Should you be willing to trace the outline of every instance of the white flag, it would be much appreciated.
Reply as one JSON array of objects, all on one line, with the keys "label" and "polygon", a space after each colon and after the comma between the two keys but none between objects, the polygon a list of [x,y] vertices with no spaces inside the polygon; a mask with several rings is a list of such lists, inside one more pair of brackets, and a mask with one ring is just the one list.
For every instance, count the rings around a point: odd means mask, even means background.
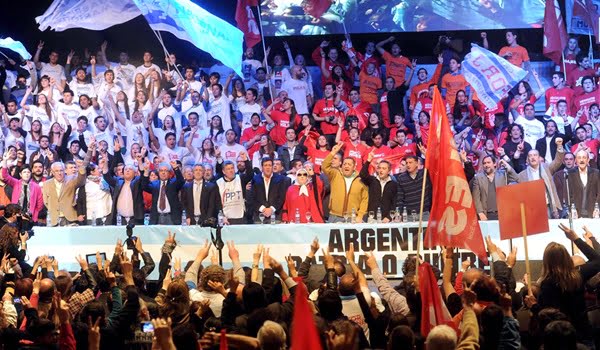
[{"label": "white flag", "polygon": [[39,24],[39,28],[42,32],[48,28],[58,31],[62,31],[72,28],[81,28],[93,30],[103,30],[117,24],[122,24],[142,14],[133,2],[129,0],[55,0],[43,15],[36,17],[35,21]]}]

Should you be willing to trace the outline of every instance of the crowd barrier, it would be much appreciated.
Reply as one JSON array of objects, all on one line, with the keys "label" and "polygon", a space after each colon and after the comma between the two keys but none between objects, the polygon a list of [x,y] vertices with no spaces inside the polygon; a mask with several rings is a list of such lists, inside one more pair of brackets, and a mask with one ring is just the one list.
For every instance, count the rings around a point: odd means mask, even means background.
[{"label": "crowd barrier", "polygon": [[[364,251],[373,251],[382,270],[390,277],[400,277],[402,264],[406,257],[417,252],[417,223],[391,223],[386,224],[309,224],[249,225],[227,226],[222,229],[222,241],[234,241],[243,265],[251,267],[253,254],[258,243],[270,248],[270,255],[285,265],[284,257],[290,254],[298,266],[309,250],[309,246],[314,237],[318,237],[321,247],[329,246],[331,254],[345,259],[345,252],[351,242],[354,243],[358,265],[367,273]],[[60,268],[75,271],[80,270],[74,256],[103,252],[111,259],[117,239],[127,239],[125,226],[83,226],[81,227],[35,227],[35,236],[29,241],[28,250],[29,264],[37,256],[46,254],[53,256],[58,260]],[[141,238],[144,250],[150,252],[157,265],[160,259],[160,250],[168,232],[176,233],[177,247],[172,256],[182,259],[183,263],[194,258],[206,239],[210,239],[214,229],[196,226],[136,226],[133,230],[133,235]],[[571,251],[571,244],[558,227],[559,222],[568,225],[568,220],[549,220],[550,232],[534,235],[528,238],[530,260],[541,260],[547,243],[554,241],[564,245]],[[510,249],[510,241],[500,241],[498,221],[479,222],[484,236],[489,235],[507,254]],[[584,224],[593,232],[600,232],[600,220],[586,219],[578,219],[573,221],[575,230],[582,235]],[[437,265],[439,261],[440,248],[420,250],[425,260]],[[483,267],[482,263],[470,252],[461,250],[456,258],[461,260],[469,258],[477,265]],[[512,244],[518,248],[518,260],[524,260],[523,239],[512,239]],[[228,268],[231,264],[226,245],[223,251],[224,266]],[[157,268],[149,278],[157,278]],[[322,254],[319,250],[316,257],[321,262]]]}]

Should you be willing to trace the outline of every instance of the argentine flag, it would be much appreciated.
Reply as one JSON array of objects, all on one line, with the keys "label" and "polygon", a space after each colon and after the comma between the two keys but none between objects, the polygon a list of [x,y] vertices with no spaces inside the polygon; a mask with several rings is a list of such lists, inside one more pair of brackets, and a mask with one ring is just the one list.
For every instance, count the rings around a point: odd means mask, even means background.
[{"label": "argentine flag", "polygon": [[244,34],[239,29],[188,0],[133,0],[146,19],[152,29],[171,33],[180,39],[185,40],[193,44],[201,50],[207,52],[227,66],[234,70],[238,75],[242,76],[241,67],[243,48],[243,40]]},{"label": "argentine flag", "polygon": [[15,52],[19,54],[22,58],[26,60],[30,60],[32,56],[31,55],[24,46],[21,42],[13,40],[11,37],[6,37],[8,38],[0,39],[0,48],[5,48]]}]

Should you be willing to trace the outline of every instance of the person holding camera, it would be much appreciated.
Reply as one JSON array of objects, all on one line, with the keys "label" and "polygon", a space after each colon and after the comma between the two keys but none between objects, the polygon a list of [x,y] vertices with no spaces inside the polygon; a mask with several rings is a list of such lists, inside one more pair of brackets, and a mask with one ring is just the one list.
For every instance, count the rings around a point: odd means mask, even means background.
[{"label": "person holding camera", "polygon": [[27,268],[29,266],[25,261],[27,253],[27,242],[29,238],[29,232],[20,232],[19,228],[16,223],[8,223],[0,228],[0,256],[4,256],[6,255],[10,258],[16,259],[20,266],[24,274],[28,274],[31,267]]},{"label": "person holding camera", "polygon": [[323,92],[323,99],[318,100],[313,107],[313,114],[314,120],[320,122],[320,128],[323,135],[325,135],[329,145],[335,144],[335,139],[338,127],[338,119],[340,118],[341,114],[337,107],[341,103],[339,95],[336,92],[336,87],[334,83],[330,82],[325,84]]}]

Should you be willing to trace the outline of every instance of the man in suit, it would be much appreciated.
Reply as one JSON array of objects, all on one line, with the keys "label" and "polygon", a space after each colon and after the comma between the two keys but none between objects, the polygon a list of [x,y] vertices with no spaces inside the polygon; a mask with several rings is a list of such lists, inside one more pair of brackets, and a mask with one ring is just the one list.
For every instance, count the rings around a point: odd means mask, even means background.
[{"label": "man in suit", "polygon": [[61,162],[56,162],[51,165],[51,172],[53,177],[45,182],[42,188],[44,202],[48,210],[48,218],[53,226],[57,226],[76,225],[77,217],[77,212],[75,206],[75,194],[78,188],[85,185],[86,179],[86,169],[90,162],[92,154],[96,147],[96,142],[93,142],[88,149],[82,165],[80,165],[76,174],[67,176],[65,173],[65,165]]},{"label": "man in suit", "polygon": [[273,213],[276,215],[277,221],[281,219],[281,213],[285,200],[288,184],[285,176],[273,173],[273,160],[265,157],[261,160],[262,173],[254,176],[252,188],[253,208],[253,219],[255,223],[260,222],[259,215],[261,212],[265,217],[265,222],[270,222],[270,218]]},{"label": "man in suit", "polygon": [[217,186],[211,182],[204,181],[204,166],[201,164],[195,164],[193,168],[193,180],[189,183],[185,184],[181,192],[181,199],[186,212],[187,221],[188,225],[199,225],[209,218],[216,218],[217,216],[220,201]]},{"label": "man in suit", "polygon": [[541,179],[544,180],[546,192],[546,202],[548,206],[549,217],[554,218],[559,218],[559,213],[562,209],[561,203],[554,182],[552,180],[553,176],[561,167],[565,152],[562,138],[557,137],[555,140],[557,147],[557,151],[555,159],[549,164],[541,162],[541,158],[538,151],[535,149],[530,150],[527,155],[527,167],[519,173],[518,177],[520,183],[524,182],[537,180]]},{"label": "man in suit", "polygon": [[[565,169],[568,171],[575,167],[575,158],[574,154],[570,152],[566,152],[564,156],[563,163],[564,167],[562,171],[556,172],[553,176],[553,180],[555,184],[559,198],[564,208],[567,204],[567,190],[565,174]],[[566,217],[565,213],[563,213],[562,218]]]},{"label": "man in suit", "polygon": [[[137,224],[144,224],[144,209],[143,192],[141,176],[136,176],[136,168],[132,165],[125,165],[122,177],[114,175],[110,169],[107,162],[104,162],[102,171],[104,180],[107,182],[113,191],[112,224],[116,224],[117,214],[123,218],[122,223],[127,224],[132,220]],[[142,154],[140,153],[137,159],[140,173],[144,171],[144,164],[142,160]]]},{"label": "man in suit", "polygon": [[368,186],[368,211],[373,211],[375,214],[380,207],[384,224],[395,219],[390,216],[390,211],[394,209],[398,187],[397,183],[394,177],[390,176],[391,169],[391,165],[387,160],[382,160],[377,164],[376,171],[376,175],[369,175],[369,165],[373,159],[375,151],[371,151],[364,162],[359,175],[364,185]]},{"label": "man in suit", "polygon": [[482,160],[482,166],[483,172],[478,172],[471,181],[472,195],[475,202],[475,206],[480,220],[482,221],[498,219],[498,211],[496,203],[496,191],[498,187],[504,186],[518,181],[518,175],[505,160],[500,160],[501,168],[497,170],[496,160],[493,156],[487,155]]},{"label": "man in suit", "polygon": [[546,163],[550,164],[556,155],[556,145],[555,140],[558,136],[564,140],[568,140],[571,139],[572,135],[571,125],[569,124],[565,125],[565,135],[559,133],[557,124],[554,120],[550,120],[546,122],[545,131],[545,136],[541,138],[536,141],[535,148],[539,153]]},{"label": "man in suit", "polygon": [[[167,225],[181,225],[182,207],[178,194],[185,182],[182,174],[176,161],[171,161],[171,163],[161,163],[158,168],[158,173],[159,179],[153,181],[149,181],[149,171],[144,164],[144,173],[142,177],[142,187],[144,191],[152,194],[152,203],[150,221],[151,224]],[[172,169],[175,174],[175,178],[170,178]]]},{"label": "man in suit", "polygon": [[600,172],[595,168],[589,167],[589,156],[588,151],[581,149],[575,153],[575,159],[576,167],[568,171],[568,180],[570,192],[570,197],[571,203],[575,204],[577,212],[579,218],[592,218],[594,207],[598,202],[600,193]]}]

